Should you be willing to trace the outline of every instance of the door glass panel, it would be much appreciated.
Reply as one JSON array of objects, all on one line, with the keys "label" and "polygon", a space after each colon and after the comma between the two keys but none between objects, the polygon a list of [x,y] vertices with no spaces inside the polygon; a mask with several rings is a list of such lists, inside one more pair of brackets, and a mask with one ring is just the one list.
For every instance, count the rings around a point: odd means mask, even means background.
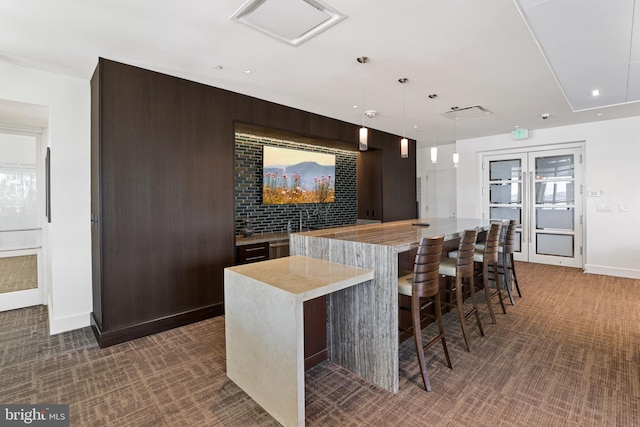
[{"label": "door glass panel", "polygon": [[536,229],[548,229],[572,231],[574,230],[574,208],[536,208]]},{"label": "door glass panel", "polygon": [[522,224],[521,223],[521,208],[501,207],[490,207],[490,219],[516,220],[518,225]]},{"label": "door glass panel", "polygon": [[574,236],[572,235],[549,234],[545,233],[536,233],[536,253],[540,255],[545,255],[569,257],[574,257]]},{"label": "door glass panel", "polygon": [[541,204],[543,203],[548,204],[570,204],[575,202],[574,192],[574,181],[556,181],[552,182],[546,181],[548,182],[536,182],[535,186],[536,190],[536,203]]},{"label": "door glass panel", "polygon": [[37,260],[36,255],[29,255],[25,256],[9,257],[0,258],[0,293],[5,293],[21,291],[31,289],[35,289],[38,287],[37,276]]},{"label": "door glass panel", "polygon": [[522,168],[522,163],[520,159],[514,159],[510,160],[490,161],[489,164],[489,178],[491,181],[502,180],[512,180],[517,179],[521,176]]},{"label": "door glass panel", "polygon": [[36,138],[32,136],[5,134],[0,134],[0,232],[28,229],[38,228],[36,182]]},{"label": "door glass panel", "polygon": [[536,179],[561,178],[574,178],[574,165],[573,154],[563,155],[543,157],[537,157],[535,160],[535,171]]},{"label": "door glass panel", "polygon": [[515,236],[514,247],[514,251],[517,252],[521,252],[521,245],[522,239],[521,232],[517,231],[516,231]]},{"label": "door glass panel", "polygon": [[41,246],[40,237],[40,230],[30,230],[26,231],[12,231],[0,232],[0,251],[7,251],[29,249],[37,248]]},{"label": "door glass panel", "polygon": [[499,184],[490,184],[490,203],[501,204],[517,204],[522,203],[522,198],[521,183],[503,183]]}]

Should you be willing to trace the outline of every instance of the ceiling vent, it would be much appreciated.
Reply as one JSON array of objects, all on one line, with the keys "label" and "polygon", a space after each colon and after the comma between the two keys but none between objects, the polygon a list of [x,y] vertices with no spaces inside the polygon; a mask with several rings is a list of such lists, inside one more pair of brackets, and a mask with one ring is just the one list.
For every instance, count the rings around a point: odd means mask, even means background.
[{"label": "ceiling vent", "polygon": [[299,45],[346,18],[345,15],[322,0],[247,0],[229,19],[239,22],[289,44],[295,46]]},{"label": "ceiling vent", "polygon": [[492,114],[492,112],[486,108],[482,106],[478,105],[473,105],[475,106],[463,107],[464,108],[453,107],[448,111],[441,114],[451,119],[458,120],[479,117],[487,115]]}]

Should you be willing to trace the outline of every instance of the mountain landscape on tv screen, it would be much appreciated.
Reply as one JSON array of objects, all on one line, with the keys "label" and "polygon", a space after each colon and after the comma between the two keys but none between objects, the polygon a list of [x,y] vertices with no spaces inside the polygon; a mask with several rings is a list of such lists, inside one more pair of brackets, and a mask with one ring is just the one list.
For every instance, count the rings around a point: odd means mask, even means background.
[{"label": "mountain landscape on tv screen", "polygon": [[333,202],[335,194],[335,166],[324,166],[312,161],[307,161],[292,165],[274,166],[264,167],[263,174],[263,203],[268,204],[299,203],[312,203]]}]

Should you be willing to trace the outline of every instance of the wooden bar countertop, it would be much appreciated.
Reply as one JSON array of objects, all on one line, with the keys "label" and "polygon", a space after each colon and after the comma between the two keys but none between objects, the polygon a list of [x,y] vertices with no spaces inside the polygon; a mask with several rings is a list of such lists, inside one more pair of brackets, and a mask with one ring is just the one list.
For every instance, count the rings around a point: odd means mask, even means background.
[{"label": "wooden bar countertop", "polygon": [[[304,232],[300,234],[315,237],[394,247],[396,252],[404,252],[416,247],[423,237],[445,236],[445,241],[461,237],[464,230],[478,227],[485,230],[491,225],[489,220],[470,218],[439,218],[429,218],[397,221],[384,223],[356,225]],[[413,224],[429,224],[428,226]]]}]

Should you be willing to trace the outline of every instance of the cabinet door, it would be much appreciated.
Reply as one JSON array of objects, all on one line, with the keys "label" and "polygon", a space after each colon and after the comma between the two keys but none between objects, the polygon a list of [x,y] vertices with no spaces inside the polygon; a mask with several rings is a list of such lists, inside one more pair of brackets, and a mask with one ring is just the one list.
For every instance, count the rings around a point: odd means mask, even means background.
[{"label": "cabinet door", "polygon": [[382,207],[382,150],[367,150],[369,151],[359,152],[358,159],[357,173],[358,201],[358,219],[381,220],[383,216]]},{"label": "cabinet door", "polygon": [[272,259],[278,258],[285,257],[289,256],[289,240],[284,240],[282,241],[273,241],[269,243],[269,258]]}]

